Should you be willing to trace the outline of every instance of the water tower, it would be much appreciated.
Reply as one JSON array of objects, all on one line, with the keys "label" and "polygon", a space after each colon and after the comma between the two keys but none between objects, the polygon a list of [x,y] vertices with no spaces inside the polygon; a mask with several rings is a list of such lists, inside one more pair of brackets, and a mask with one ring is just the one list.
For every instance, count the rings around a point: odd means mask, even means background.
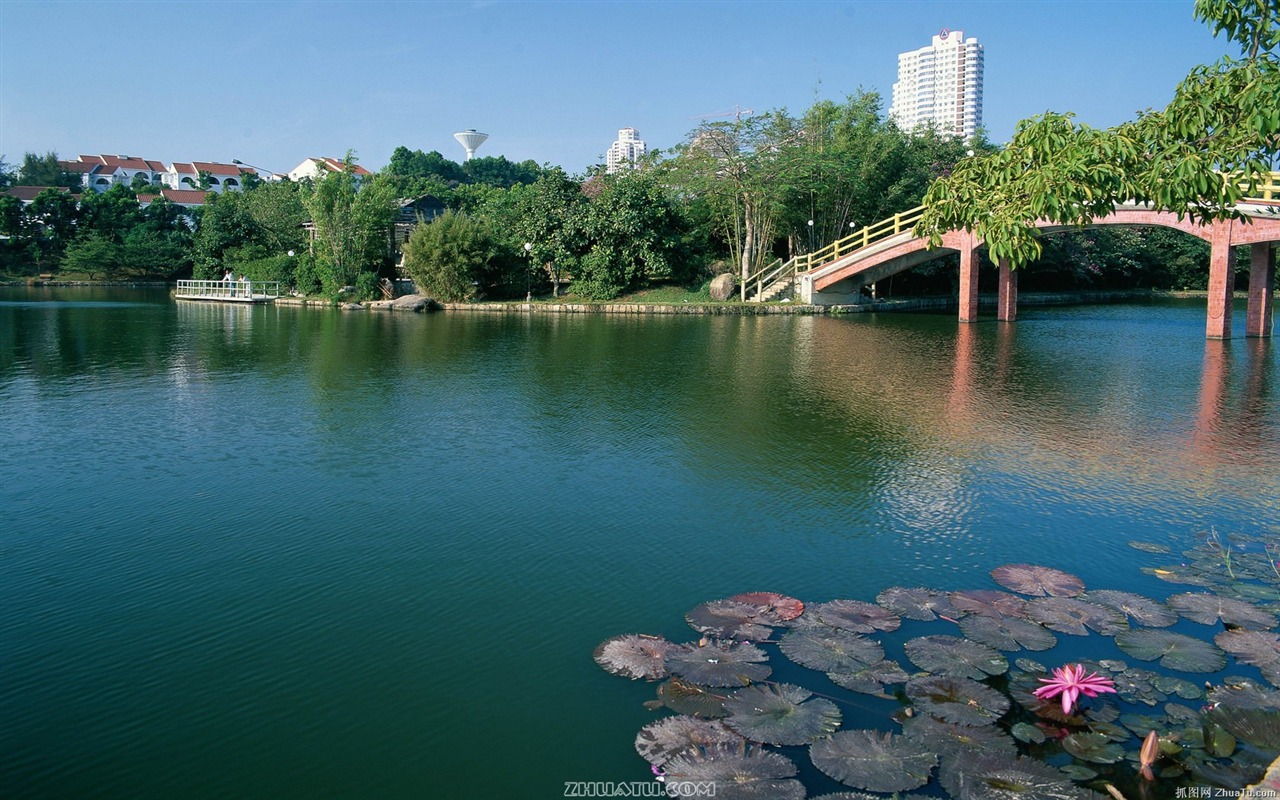
[{"label": "water tower", "polygon": [[466,152],[466,160],[472,159],[476,150],[488,139],[488,134],[477,132],[474,128],[469,130],[455,133],[454,137],[464,148]]}]

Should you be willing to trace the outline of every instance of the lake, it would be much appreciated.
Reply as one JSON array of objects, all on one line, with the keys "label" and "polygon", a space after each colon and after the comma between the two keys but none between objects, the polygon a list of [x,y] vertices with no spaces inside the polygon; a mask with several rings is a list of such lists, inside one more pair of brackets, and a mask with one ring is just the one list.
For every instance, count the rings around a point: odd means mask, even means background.
[{"label": "lake", "polygon": [[996,588],[988,571],[1007,562],[1041,563],[1080,575],[1089,586],[1165,596],[1179,590],[1137,570],[1151,562],[1130,540],[1186,546],[1208,532],[1280,537],[1280,360],[1272,340],[1205,341],[1203,300],[1022,310],[1018,323],[957,324],[952,314],[735,317],[384,313],[173,302],[164,290],[0,288],[0,796],[14,798],[563,797],[565,782],[647,780],[648,768],[631,747],[654,687],[609,676],[591,660],[594,646],[612,635],[639,632],[693,639],[682,615],[700,602],[751,590],[777,591],[812,601],[873,598],[884,587]]}]

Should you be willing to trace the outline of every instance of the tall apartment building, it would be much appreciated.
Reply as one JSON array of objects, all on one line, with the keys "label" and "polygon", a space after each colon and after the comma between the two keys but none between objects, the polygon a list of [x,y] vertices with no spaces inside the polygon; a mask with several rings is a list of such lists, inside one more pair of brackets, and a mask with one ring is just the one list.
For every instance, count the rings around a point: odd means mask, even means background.
[{"label": "tall apartment building", "polygon": [[631,168],[648,150],[645,142],[639,139],[637,130],[633,128],[620,129],[618,138],[610,147],[606,155],[606,172],[612,174],[623,168]]},{"label": "tall apartment building", "polygon": [[984,51],[976,38],[965,39],[963,32],[944,29],[934,36],[930,46],[898,55],[898,80],[893,85],[893,97],[890,115],[901,129],[911,131],[931,121],[941,131],[965,138],[973,137],[982,122]]}]

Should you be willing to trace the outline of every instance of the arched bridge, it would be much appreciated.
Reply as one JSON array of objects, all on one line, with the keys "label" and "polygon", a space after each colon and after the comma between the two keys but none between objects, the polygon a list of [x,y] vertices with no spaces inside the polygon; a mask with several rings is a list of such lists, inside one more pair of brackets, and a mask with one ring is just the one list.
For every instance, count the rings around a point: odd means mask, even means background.
[{"label": "arched bridge", "polygon": [[[744,283],[744,299],[766,300],[781,287],[793,286],[800,301],[820,305],[859,303],[861,288],[930,260],[954,253],[960,253],[959,319],[963,322],[976,321],[978,308],[977,251],[986,242],[966,231],[947,232],[940,247],[930,248],[927,240],[915,236],[912,230],[925,208],[919,207],[863,229],[824,248],[765,269]],[[1122,206],[1106,217],[1095,219],[1087,227],[1107,225],[1164,227],[1180,230],[1211,243],[1211,258],[1206,333],[1209,338],[1230,338],[1234,276],[1230,248],[1243,245],[1252,246],[1246,326],[1246,336],[1268,337],[1272,335],[1275,247],[1280,241],[1280,173],[1273,173],[1256,194],[1237,205],[1249,221],[1232,220],[1203,224],[1138,205]],[[1016,317],[1017,273],[1003,260],[999,265],[998,319],[1012,322]],[[1043,221],[1035,226],[1046,234],[1079,228]]]}]

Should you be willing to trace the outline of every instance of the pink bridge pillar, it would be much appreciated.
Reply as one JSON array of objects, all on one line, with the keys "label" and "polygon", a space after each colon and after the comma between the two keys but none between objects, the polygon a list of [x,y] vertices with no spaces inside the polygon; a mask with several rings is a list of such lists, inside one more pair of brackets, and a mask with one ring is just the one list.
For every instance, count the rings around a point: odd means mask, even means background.
[{"label": "pink bridge pillar", "polygon": [[1231,335],[1231,316],[1234,287],[1234,273],[1231,245],[1231,220],[1214,223],[1211,236],[1211,251],[1207,311],[1206,337],[1214,339],[1229,339]]},{"label": "pink bridge pillar", "polygon": [[976,322],[978,318],[978,261],[977,248],[972,244],[972,240],[967,238],[960,250],[959,317],[959,322]]},{"label": "pink bridge pillar", "polygon": [[1268,338],[1272,336],[1273,320],[1273,297],[1275,277],[1274,254],[1274,243],[1258,243],[1252,245],[1248,303],[1246,315],[1246,336]]},{"label": "pink bridge pillar", "polygon": [[1007,259],[999,259],[999,282],[998,321],[1016,321],[1017,309],[1017,272],[1011,268]]}]

